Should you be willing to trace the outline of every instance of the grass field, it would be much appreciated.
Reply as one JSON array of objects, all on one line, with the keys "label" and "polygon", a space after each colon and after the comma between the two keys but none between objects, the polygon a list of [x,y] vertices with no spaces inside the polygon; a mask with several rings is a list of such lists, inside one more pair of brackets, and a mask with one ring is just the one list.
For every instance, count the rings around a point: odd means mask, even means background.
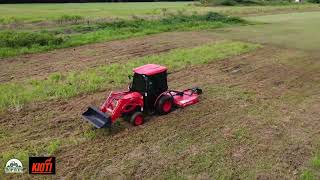
[{"label": "grass field", "polygon": [[320,15],[320,12],[307,12],[303,13],[295,13],[276,15],[272,15],[253,17],[247,18],[247,20],[266,23],[252,26],[249,26],[230,29],[227,28],[219,32],[231,38],[237,39],[248,40],[255,42],[276,44],[280,47],[286,47],[317,51],[319,48],[318,44],[320,43],[320,36],[316,36],[320,27],[319,19]]},{"label": "grass field", "polygon": [[194,4],[191,2],[149,2],[151,3],[145,2],[147,3],[139,3],[138,7],[136,3],[90,3],[84,4],[80,3],[56,4],[20,4],[15,5],[11,4],[7,5],[0,5],[0,16],[4,19],[10,19],[11,18],[24,20],[28,22],[34,22],[41,21],[54,20],[59,18],[63,15],[77,15],[90,18],[106,18],[119,17],[128,18],[133,15],[161,15],[161,9],[166,9],[170,11],[175,11],[185,9],[192,9],[196,7],[190,6],[189,8],[189,4]]},{"label": "grass field", "polygon": [[[52,51],[5,58],[0,61],[0,106],[0,164],[2,168],[9,158],[18,158],[23,162],[25,173],[9,175],[0,170],[0,179],[29,179],[38,177],[28,175],[28,156],[55,156],[57,160],[57,172],[53,178],[64,179],[84,178],[89,179],[275,179],[291,179],[316,180],[320,178],[320,93],[320,54],[318,46],[320,42],[317,32],[319,28],[320,16],[317,5],[268,6],[264,7],[195,7],[183,2],[178,3],[141,3],[141,15],[151,13],[163,13],[161,8],[167,7],[176,10],[183,6],[187,9],[198,9],[203,12],[207,9],[215,9],[228,14],[244,16],[245,20],[259,22],[242,26],[221,26],[220,30],[207,27],[190,29],[187,33],[183,27],[164,33],[157,32],[151,35],[135,36],[131,34],[120,40],[102,41],[98,43],[58,49]],[[168,66],[170,74],[168,78],[170,89],[183,89],[197,86],[203,89],[200,102],[196,105],[176,110],[165,116],[152,116],[147,118],[145,124],[135,127],[119,118],[111,129],[95,129],[81,118],[81,113],[90,105],[100,105],[111,90],[127,89],[128,75],[133,67],[150,62]],[[59,16],[41,14],[33,15],[41,5],[56,12],[63,5],[49,4],[24,5],[0,5],[0,9],[31,6],[29,16],[25,14],[25,25],[18,31],[39,32],[41,28],[50,31],[61,31],[81,36],[87,32],[73,30],[83,30],[82,23],[53,25],[48,22]],[[101,7],[106,8],[107,3],[89,4],[90,8],[86,9],[79,4],[65,4],[64,10],[69,9],[71,14]],[[131,17],[119,7],[131,8],[137,3],[120,4],[109,4],[115,9],[112,13],[125,18]],[[108,16],[104,11],[97,11],[90,18],[98,18]],[[36,19],[48,23],[42,25],[35,23],[27,24]],[[158,12],[143,9],[160,7]],[[10,12],[0,11],[4,13],[13,16]],[[77,11],[69,7],[79,7]]]},{"label": "grass field", "polygon": [[[282,13],[294,11],[318,11],[320,7],[313,4],[296,4],[280,6],[218,7],[211,7],[197,6],[192,2],[153,2],[149,3],[140,3],[138,8],[136,8],[136,3],[89,3],[84,6],[76,3],[64,4],[6,4],[0,6],[0,57],[9,57],[24,54],[48,51],[59,48],[70,47],[109,40],[122,39],[132,37],[171,31],[210,29],[225,26],[229,24],[212,18],[206,19],[193,18],[196,16],[201,17],[205,17],[207,13],[214,12],[230,15],[239,15],[243,16],[260,14],[277,13]],[[31,40],[35,44],[27,42]]]},{"label": "grass field", "polygon": [[157,16],[169,13],[177,13],[177,11],[182,11],[191,13],[195,11],[199,13],[205,13],[211,11],[233,15],[245,15],[267,13],[272,13],[290,11],[298,11],[319,10],[319,6],[312,4],[277,6],[253,6],[245,7],[247,6],[239,7],[210,7],[194,6],[194,2],[146,2],[137,4],[138,3],[89,3],[84,5],[80,3],[60,4],[7,4],[9,5],[4,4],[0,6],[0,22],[5,23],[13,23],[21,21],[28,23],[60,19],[64,15],[75,15],[90,19],[103,18],[132,18],[132,16],[147,16],[149,17],[153,15]]}]

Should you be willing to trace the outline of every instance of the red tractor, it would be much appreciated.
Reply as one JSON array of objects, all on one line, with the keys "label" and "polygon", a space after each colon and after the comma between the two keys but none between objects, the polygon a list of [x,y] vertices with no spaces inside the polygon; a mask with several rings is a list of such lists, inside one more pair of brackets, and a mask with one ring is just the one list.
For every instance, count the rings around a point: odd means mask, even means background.
[{"label": "red tractor", "polygon": [[202,90],[198,88],[187,89],[182,91],[168,90],[167,79],[167,69],[166,67],[154,64],[148,64],[134,69],[133,81],[130,83],[128,91],[118,92],[111,92],[106,100],[98,110],[96,107],[90,106],[87,111],[82,114],[84,118],[98,128],[109,127],[114,123],[117,118],[122,117],[129,119],[132,124],[136,126],[140,125],[144,123],[144,116],[147,115],[157,114],[162,115],[167,114],[177,107],[185,107],[199,102],[199,96],[202,92]]}]

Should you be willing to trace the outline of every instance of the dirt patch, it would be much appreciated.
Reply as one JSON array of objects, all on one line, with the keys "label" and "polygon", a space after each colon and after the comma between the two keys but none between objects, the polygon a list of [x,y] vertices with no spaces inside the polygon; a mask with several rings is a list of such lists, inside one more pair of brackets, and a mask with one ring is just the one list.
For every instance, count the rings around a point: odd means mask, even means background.
[{"label": "dirt patch", "polygon": [[[169,177],[182,176],[193,178],[199,173],[201,177],[216,178],[223,176],[233,178],[281,179],[285,178],[293,179],[298,177],[298,172],[307,164],[310,157],[310,151],[315,150],[310,145],[320,138],[319,133],[320,126],[318,109],[320,102],[316,100],[318,90],[318,78],[317,69],[312,70],[290,64],[285,59],[300,58],[295,50],[274,48],[268,46],[255,52],[242,55],[211,64],[186,68],[169,75],[169,84],[172,89],[188,88],[194,86],[204,87],[204,93],[199,104],[183,109],[179,109],[166,116],[151,117],[147,123],[138,127],[133,127],[126,122],[122,122],[110,131],[105,129],[93,130],[92,126],[82,120],[80,115],[89,104],[101,105],[108,92],[100,92],[76,97],[69,100],[60,100],[30,104],[20,112],[2,114],[0,121],[2,131],[11,135],[4,140],[0,147],[0,152],[4,152],[35,147],[53,138],[61,139],[63,143],[56,153],[58,167],[65,167],[58,170],[57,176],[69,178],[76,176],[103,178],[132,177],[139,179],[149,177]],[[291,104],[290,98],[282,98],[293,93],[306,99],[298,103]],[[300,61],[309,61],[313,66],[317,64],[316,58]],[[89,139],[87,133],[93,133],[94,137]],[[293,86],[297,81],[300,86]],[[95,63],[105,63],[99,60]],[[303,91],[307,94],[298,94]]]},{"label": "dirt patch", "polygon": [[49,74],[55,72],[65,72],[75,70],[81,70],[92,67],[114,63],[123,63],[135,57],[138,57],[166,52],[173,49],[191,47],[211,42],[216,41],[216,37],[207,32],[176,32],[172,33],[165,33],[144,37],[135,38],[124,40],[93,44],[73,48],[69,48],[56,50],[46,53],[25,55],[17,57],[0,60],[0,82],[17,81],[29,78],[45,78]]}]

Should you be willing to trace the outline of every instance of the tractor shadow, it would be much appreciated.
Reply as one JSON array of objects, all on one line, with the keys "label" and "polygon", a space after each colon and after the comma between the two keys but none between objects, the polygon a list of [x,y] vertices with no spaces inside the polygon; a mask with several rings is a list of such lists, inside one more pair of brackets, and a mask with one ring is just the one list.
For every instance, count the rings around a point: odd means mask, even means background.
[{"label": "tractor shadow", "polygon": [[[97,129],[99,128],[92,127],[92,130],[101,135],[106,136],[111,136],[116,135],[121,132],[130,130],[134,129],[139,128],[139,126],[135,126],[123,118],[119,118],[111,127],[107,128],[103,128]],[[146,126],[150,123],[149,122],[156,120],[160,115],[151,115],[145,117],[145,121],[143,125],[141,126]],[[173,108],[175,109],[172,109],[171,113],[175,111],[176,111],[177,108]],[[166,115],[161,115],[163,116],[165,116]]]}]

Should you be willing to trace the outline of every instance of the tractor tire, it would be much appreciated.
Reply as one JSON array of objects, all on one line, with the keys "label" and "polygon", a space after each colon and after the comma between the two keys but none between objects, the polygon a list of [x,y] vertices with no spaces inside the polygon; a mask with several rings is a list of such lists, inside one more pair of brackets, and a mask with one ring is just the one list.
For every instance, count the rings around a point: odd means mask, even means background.
[{"label": "tractor tire", "polygon": [[138,126],[144,123],[144,118],[143,113],[139,112],[135,112],[135,114],[134,112],[130,119],[130,123],[134,125],[134,126]]},{"label": "tractor tire", "polygon": [[159,100],[156,106],[156,111],[159,115],[163,115],[167,114],[171,112],[173,107],[173,99],[172,97],[167,95],[163,95]]}]

